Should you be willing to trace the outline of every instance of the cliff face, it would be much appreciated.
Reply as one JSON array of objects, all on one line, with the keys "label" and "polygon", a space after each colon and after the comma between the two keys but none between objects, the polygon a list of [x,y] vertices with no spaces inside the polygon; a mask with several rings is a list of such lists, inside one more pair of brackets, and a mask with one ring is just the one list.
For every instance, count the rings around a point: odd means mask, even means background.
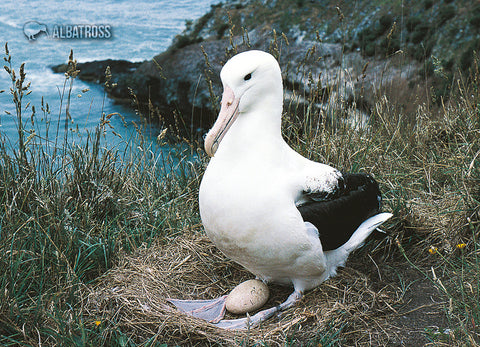
[{"label": "cliff face", "polygon": [[[334,5],[331,1],[249,0],[245,1],[232,1],[212,7],[208,13],[194,22],[187,22],[187,29],[175,39],[171,47],[151,60],[137,64],[121,61],[108,61],[79,64],[80,78],[102,82],[106,65],[111,65],[113,88],[108,89],[109,95],[119,101],[130,103],[132,90],[141,104],[153,104],[167,123],[173,122],[173,112],[179,112],[186,132],[200,133],[211,125],[217,113],[218,98],[221,94],[220,70],[225,61],[236,52],[252,49],[267,50],[277,56],[283,71],[286,99],[299,103],[308,95],[312,81],[322,86],[324,103],[345,102],[368,114],[372,107],[375,94],[381,89],[383,94],[392,91],[392,95],[409,107],[414,89],[426,82],[433,86],[432,95],[446,96],[455,72],[460,71],[466,73],[473,65],[473,51],[480,49],[480,4],[468,1],[394,1],[385,3],[380,1],[341,1]],[[401,86],[402,92],[395,85]]]}]

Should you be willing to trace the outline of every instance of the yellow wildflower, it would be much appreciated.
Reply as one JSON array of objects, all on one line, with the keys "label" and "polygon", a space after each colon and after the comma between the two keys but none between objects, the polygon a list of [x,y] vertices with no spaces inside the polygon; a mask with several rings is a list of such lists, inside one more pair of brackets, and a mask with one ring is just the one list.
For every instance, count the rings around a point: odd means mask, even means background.
[{"label": "yellow wildflower", "polygon": [[436,253],[438,249],[437,247],[431,246],[428,250],[431,255],[432,253],[432,255]]},{"label": "yellow wildflower", "polygon": [[460,243],[456,245],[457,250],[458,249],[462,249],[466,247],[466,244],[464,243]]},{"label": "yellow wildflower", "polygon": [[95,325],[98,326],[101,324],[101,321],[97,320],[96,322],[95,320]]}]

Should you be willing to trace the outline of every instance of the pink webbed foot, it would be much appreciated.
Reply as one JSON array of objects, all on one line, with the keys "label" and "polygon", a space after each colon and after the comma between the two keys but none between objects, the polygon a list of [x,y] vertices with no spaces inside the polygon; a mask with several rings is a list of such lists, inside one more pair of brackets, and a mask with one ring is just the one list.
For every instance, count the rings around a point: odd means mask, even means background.
[{"label": "pink webbed foot", "polygon": [[168,299],[166,300],[176,306],[176,308],[188,315],[205,320],[222,329],[235,330],[245,330],[257,326],[277,313],[287,309],[295,305],[302,297],[302,293],[298,291],[294,291],[284,302],[277,306],[257,312],[255,315],[242,318],[229,320],[223,319],[225,312],[225,303],[227,295],[211,300],[188,300]]},{"label": "pink webbed foot", "polygon": [[179,310],[183,312],[188,315],[205,320],[206,321],[215,324],[222,320],[225,314],[225,302],[227,295],[225,295],[216,299],[206,300],[189,300],[167,299],[167,301],[171,303]]},{"label": "pink webbed foot", "polygon": [[229,320],[221,320],[214,324],[216,326],[220,328],[231,330],[236,330],[234,329],[243,330],[248,329],[259,325],[271,317],[275,314],[287,309],[295,305],[302,297],[302,293],[298,291],[294,291],[287,299],[286,301],[275,307],[274,307],[260,311],[252,316],[248,316],[244,318]]}]

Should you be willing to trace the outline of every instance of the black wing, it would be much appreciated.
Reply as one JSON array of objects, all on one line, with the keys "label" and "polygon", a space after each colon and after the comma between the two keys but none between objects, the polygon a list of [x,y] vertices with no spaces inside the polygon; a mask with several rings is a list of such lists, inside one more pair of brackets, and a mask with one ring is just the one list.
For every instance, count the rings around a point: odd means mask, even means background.
[{"label": "black wing", "polygon": [[381,206],[381,195],[378,184],[369,174],[343,174],[345,186],[337,195],[330,200],[322,201],[309,201],[297,207],[301,214],[305,222],[311,222],[318,230],[323,249],[324,251],[336,249],[345,243],[351,236],[362,222],[369,217],[378,213]]}]

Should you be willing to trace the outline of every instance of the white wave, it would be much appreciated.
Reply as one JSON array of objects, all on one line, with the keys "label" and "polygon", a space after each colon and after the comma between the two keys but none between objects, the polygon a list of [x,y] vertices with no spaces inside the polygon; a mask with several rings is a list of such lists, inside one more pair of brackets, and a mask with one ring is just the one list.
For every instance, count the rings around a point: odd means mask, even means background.
[{"label": "white wave", "polygon": [[2,24],[8,26],[12,28],[19,29],[23,28],[23,24],[25,23],[20,23],[10,17],[6,16],[0,16],[0,24]]}]

